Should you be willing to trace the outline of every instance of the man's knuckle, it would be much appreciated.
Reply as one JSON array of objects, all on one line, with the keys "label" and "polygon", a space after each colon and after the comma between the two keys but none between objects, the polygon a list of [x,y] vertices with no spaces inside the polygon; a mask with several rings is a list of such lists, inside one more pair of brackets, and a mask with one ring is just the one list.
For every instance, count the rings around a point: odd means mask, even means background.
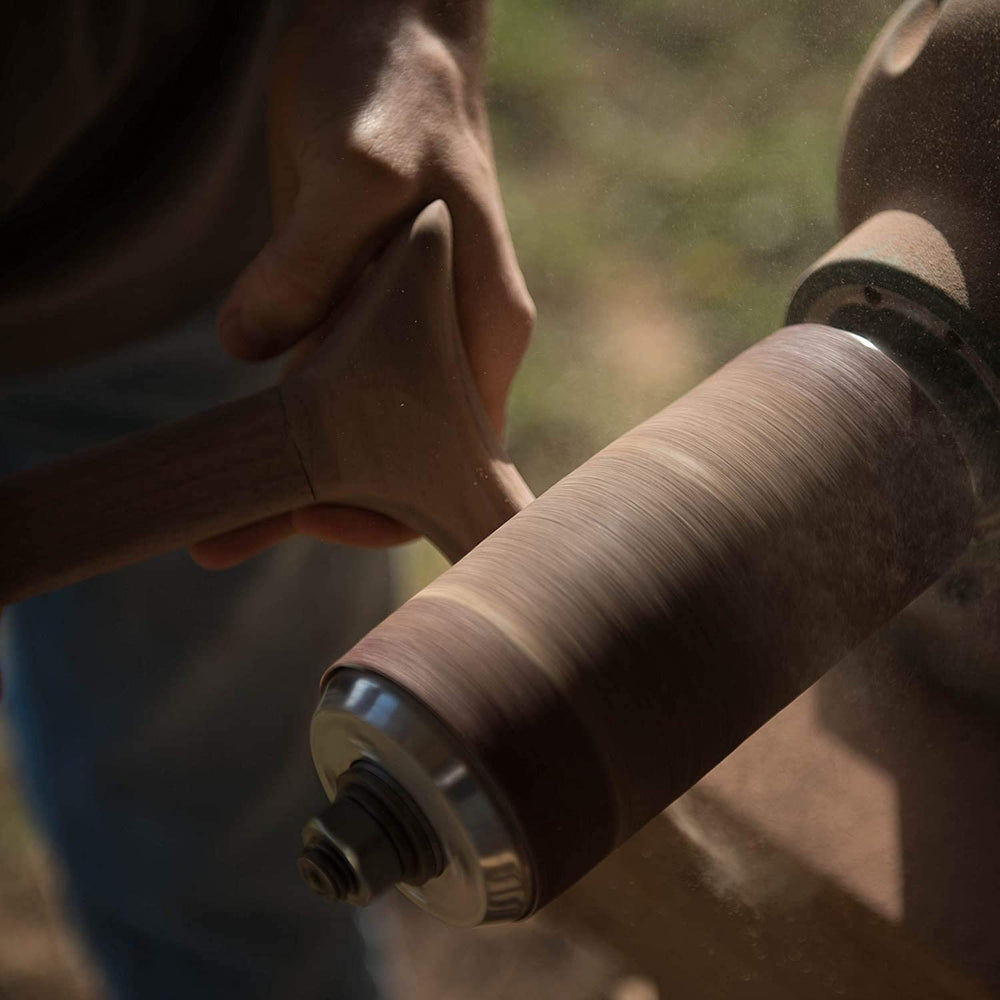
[{"label": "man's knuckle", "polygon": [[509,313],[509,327],[511,336],[516,342],[526,345],[530,339],[534,328],[537,316],[536,306],[526,291],[515,294],[511,301]]},{"label": "man's knuckle", "polygon": [[412,195],[419,183],[422,151],[406,131],[368,120],[364,115],[353,123],[346,137],[345,151],[361,184],[383,198],[404,199]]},{"label": "man's knuckle", "polygon": [[314,280],[307,277],[311,269],[302,262],[297,262],[275,254],[270,263],[259,275],[258,286],[258,298],[267,311],[293,322],[308,321],[313,318],[323,299],[322,291]]},{"label": "man's knuckle", "polygon": [[423,42],[421,56],[424,78],[429,94],[443,107],[453,111],[463,108],[467,105],[467,89],[465,77],[448,48],[439,38],[428,38]]}]

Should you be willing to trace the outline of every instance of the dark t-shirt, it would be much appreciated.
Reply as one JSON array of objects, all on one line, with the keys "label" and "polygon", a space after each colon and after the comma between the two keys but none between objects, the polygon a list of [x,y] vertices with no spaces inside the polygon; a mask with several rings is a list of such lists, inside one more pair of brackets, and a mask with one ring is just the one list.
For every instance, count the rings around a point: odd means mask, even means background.
[{"label": "dark t-shirt", "polygon": [[10,4],[0,16],[0,293],[0,374],[70,363],[157,332],[171,318],[220,293],[265,237],[268,213],[261,111],[267,63],[285,17],[281,5],[259,0],[197,0],[94,2],[83,0],[33,0],[28,4]]}]

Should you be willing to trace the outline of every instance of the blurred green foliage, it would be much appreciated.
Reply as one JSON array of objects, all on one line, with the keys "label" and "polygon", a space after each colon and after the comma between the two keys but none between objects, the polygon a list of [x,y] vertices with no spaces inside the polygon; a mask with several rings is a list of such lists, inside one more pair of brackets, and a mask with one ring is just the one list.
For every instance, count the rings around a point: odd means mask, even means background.
[{"label": "blurred green foliage", "polygon": [[791,0],[495,0],[489,99],[501,183],[518,254],[540,312],[534,342],[515,387],[510,413],[510,451],[535,491],[541,491],[621,433],[661,408],[746,346],[779,327],[798,274],[829,247],[836,237],[834,195],[839,119],[852,76],[869,44],[896,4],[893,0],[845,0],[831,5]]}]

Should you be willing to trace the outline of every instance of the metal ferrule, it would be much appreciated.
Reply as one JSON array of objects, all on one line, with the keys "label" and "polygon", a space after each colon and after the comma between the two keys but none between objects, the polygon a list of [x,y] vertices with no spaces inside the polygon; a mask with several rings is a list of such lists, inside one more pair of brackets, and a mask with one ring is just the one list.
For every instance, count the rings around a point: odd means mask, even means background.
[{"label": "metal ferrule", "polygon": [[899,365],[945,414],[972,475],[979,508],[977,536],[981,539],[994,535],[1000,524],[1000,375],[995,366],[993,337],[977,323],[972,314],[911,274],[874,261],[835,260],[811,273],[799,288],[787,315],[790,323],[823,323],[865,338]]},{"label": "metal ferrule", "polygon": [[[310,866],[323,862],[323,852],[328,852],[332,879],[343,891],[324,892],[315,876],[303,871],[315,890],[363,906],[384,887],[387,874],[405,896],[442,921],[462,927],[518,919],[533,910],[534,876],[521,836],[498,794],[464,756],[451,734],[428,710],[395,685],[368,670],[341,667],[331,673],[311,723],[311,747],[316,768],[333,806],[305,830],[303,860]],[[440,855],[433,865],[440,871],[420,884],[404,881],[389,849],[391,837],[381,840],[371,830],[380,822],[385,829],[419,826],[430,831]],[[364,762],[364,771],[391,777],[393,793],[379,796],[379,779],[366,778],[365,796],[378,798],[377,810],[368,800],[351,801],[338,813],[338,802],[343,803],[344,776]],[[371,824],[359,820],[359,811],[372,818]],[[414,823],[414,810],[422,823]]]}]

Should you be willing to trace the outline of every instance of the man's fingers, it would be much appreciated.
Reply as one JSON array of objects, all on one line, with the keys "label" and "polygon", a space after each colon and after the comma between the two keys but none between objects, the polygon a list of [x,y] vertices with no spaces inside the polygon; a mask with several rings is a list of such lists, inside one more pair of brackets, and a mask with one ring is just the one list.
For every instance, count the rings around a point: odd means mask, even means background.
[{"label": "man's fingers", "polygon": [[291,515],[285,513],[214,537],[191,546],[190,554],[196,563],[206,569],[217,570],[230,568],[271,546],[292,536],[295,532]]},{"label": "man's fingers", "polygon": [[381,548],[405,543],[418,537],[417,533],[396,521],[377,513],[354,508],[329,505],[316,505],[271,518],[217,536],[194,545],[189,550],[194,561],[204,568],[212,570],[227,569],[296,534],[302,534],[329,543],[369,548]]},{"label": "man's fingers", "polygon": [[262,360],[276,356],[290,347],[321,322],[331,306],[347,256],[341,241],[349,242],[353,248],[358,236],[331,224],[328,231],[318,232],[317,220],[298,209],[290,217],[283,228],[269,241],[239,277],[230,295],[220,311],[218,323],[219,336],[224,348],[235,357],[246,360]]},{"label": "man's fingers", "polygon": [[483,172],[465,177],[445,196],[453,215],[455,238],[455,281],[459,321],[469,361],[485,410],[498,432],[502,430],[508,392],[529,341],[535,318],[535,309],[516,258],[495,179],[484,167]]},{"label": "man's fingers", "polygon": [[292,518],[297,531],[323,541],[368,548],[386,547],[405,543],[418,537],[417,533],[396,521],[374,512],[348,507],[329,505],[314,505],[294,512]]},{"label": "man's fingers", "polygon": [[347,185],[315,192],[301,190],[291,213],[283,225],[238,278],[219,315],[218,328],[223,347],[235,357],[246,360],[264,360],[284,352],[320,324],[384,240],[392,223],[407,206],[399,191],[395,197],[384,197],[380,185],[369,184],[348,201],[339,194],[350,189]]}]

